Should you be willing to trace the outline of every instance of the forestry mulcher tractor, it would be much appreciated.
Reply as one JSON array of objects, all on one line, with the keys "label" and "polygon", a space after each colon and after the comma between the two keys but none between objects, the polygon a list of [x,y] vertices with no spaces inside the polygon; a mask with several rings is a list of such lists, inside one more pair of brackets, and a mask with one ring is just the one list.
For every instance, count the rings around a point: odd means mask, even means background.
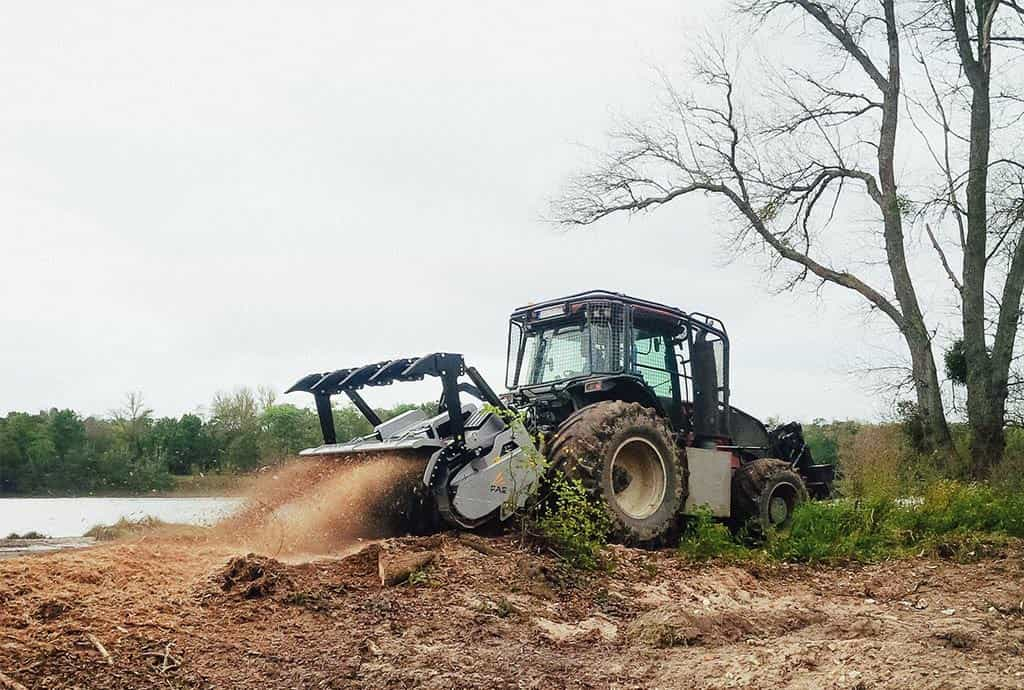
[{"label": "forestry mulcher tractor", "polygon": [[[669,541],[683,517],[705,509],[720,518],[765,529],[788,524],[795,506],[809,496],[828,497],[833,479],[832,465],[815,465],[797,422],[769,430],[760,421],[730,404],[729,339],[719,319],[607,291],[591,291],[520,308],[511,314],[507,356],[506,394],[499,396],[460,354],[438,353],[307,375],[288,390],[313,394],[325,443],[300,454],[345,462],[384,455],[415,456],[416,477],[391,496],[392,524],[404,532],[423,533],[438,530],[442,523],[469,530],[505,518],[539,498],[551,472],[562,472],[579,481],[608,514],[615,538],[626,543],[651,546]],[[383,422],[359,393],[366,388],[427,377],[439,377],[443,391],[433,417],[417,408]],[[345,394],[375,429],[371,435],[339,444],[336,439],[331,396]],[[462,402],[467,395],[482,403]]]}]

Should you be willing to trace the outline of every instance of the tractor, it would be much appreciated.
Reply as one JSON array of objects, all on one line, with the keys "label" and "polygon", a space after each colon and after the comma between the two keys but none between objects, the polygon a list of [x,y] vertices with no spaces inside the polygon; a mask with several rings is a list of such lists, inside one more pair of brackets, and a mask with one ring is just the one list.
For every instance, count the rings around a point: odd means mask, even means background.
[{"label": "tractor", "polygon": [[[504,520],[541,498],[554,472],[578,481],[607,514],[614,539],[626,544],[655,547],[672,541],[685,517],[705,510],[735,526],[748,525],[763,531],[788,525],[796,505],[810,497],[829,497],[835,468],[815,463],[797,422],[769,428],[752,416],[733,406],[730,399],[730,344],[724,325],[716,318],[608,291],[595,290],[521,307],[510,314],[505,393],[500,396],[460,354],[437,353],[306,375],[287,390],[312,393],[325,444],[300,452],[304,456],[348,462],[384,455],[415,458],[415,476],[403,485],[389,507],[401,531],[426,534],[446,524],[466,531]],[[436,376],[443,389],[434,414],[415,409],[384,421],[361,395],[371,387]],[[374,427],[371,435],[339,443],[335,432],[332,397],[343,393]]]}]

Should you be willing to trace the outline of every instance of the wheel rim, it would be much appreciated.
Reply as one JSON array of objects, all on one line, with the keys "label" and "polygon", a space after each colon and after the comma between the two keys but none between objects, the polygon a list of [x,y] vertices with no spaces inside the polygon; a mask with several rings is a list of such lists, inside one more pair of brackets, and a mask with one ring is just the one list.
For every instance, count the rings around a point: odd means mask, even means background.
[{"label": "wheel rim", "polygon": [[667,484],[667,472],[664,459],[653,444],[642,438],[632,438],[625,441],[616,449],[610,468],[615,502],[619,509],[629,517],[640,520],[647,518],[657,512],[664,500]]},{"label": "wheel rim", "polygon": [[785,526],[791,520],[796,501],[797,492],[796,487],[787,482],[781,482],[773,488],[768,500],[767,511],[768,523],[775,527]]}]

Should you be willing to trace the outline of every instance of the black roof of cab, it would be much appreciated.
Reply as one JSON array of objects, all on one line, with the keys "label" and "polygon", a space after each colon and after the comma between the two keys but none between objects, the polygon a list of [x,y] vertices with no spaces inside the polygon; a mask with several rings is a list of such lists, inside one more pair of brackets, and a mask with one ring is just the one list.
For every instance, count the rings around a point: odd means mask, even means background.
[{"label": "black roof of cab", "polygon": [[690,324],[693,324],[727,338],[724,324],[717,318],[698,312],[688,313],[675,307],[607,290],[592,290],[521,306],[514,310],[510,316],[511,320],[528,320],[531,313],[548,307],[575,301],[583,302],[605,300],[624,304],[659,313],[666,317],[675,318]]},{"label": "black roof of cab", "polygon": [[592,290],[521,306],[513,311],[512,316],[527,316],[529,312],[571,301],[606,300],[644,307],[664,312],[677,318],[686,319],[689,315],[680,309],[652,301],[636,298],[620,293],[604,290]]}]

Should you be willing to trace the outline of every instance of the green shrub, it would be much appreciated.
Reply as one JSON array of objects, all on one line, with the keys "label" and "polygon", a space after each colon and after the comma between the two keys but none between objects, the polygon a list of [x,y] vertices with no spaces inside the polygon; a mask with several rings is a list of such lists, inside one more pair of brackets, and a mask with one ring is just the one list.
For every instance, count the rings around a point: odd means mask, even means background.
[{"label": "green shrub", "polygon": [[1024,494],[998,491],[985,484],[966,484],[950,481],[941,481],[933,484],[925,491],[921,504],[902,511],[898,516],[901,525],[906,531],[906,538],[911,542],[938,535],[957,533],[994,533],[1017,537],[1024,537]]},{"label": "green shrub", "polygon": [[1004,542],[1009,537],[1024,538],[1024,495],[995,490],[989,485],[939,481],[929,485],[920,499],[906,498],[897,500],[879,499],[854,502],[848,500],[825,503],[807,503],[796,510],[791,528],[787,532],[772,536],[768,545],[769,555],[778,560],[810,562],[869,561],[921,552],[963,560]]},{"label": "green shrub", "polygon": [[534,520],[536,529],[565,562],[578,569],[593,570],[605,565],[602,553],[610,531],[610,522],[605,510],[591,499],[581,482],[577,479],[571,480],[558,471],[550,482],[552,499]]},{"label": "green shrub", "polygon": [[6,539],[11,540],[24,540],[43,539],[47,539],[49,536],[33,530],[20,534],[13,532],[7,535]]},{"label": "green shrub", "polygon": [[697,515],[684,532],[679,548],[680,555],[690,559],[722,558],[728,560],[745,560],[763,555],[774,561],[815,563],[870,562],[916,554],[927,554],[959,561],[971,561],[996,553],[1012,538],[1024,538],[1024,495],[994,488],[988,485],[940,481],[929,485],[920,497],[895,499],[879,498],[861,500],[843,499],[826,502],[808,502],[798,507],[788,529],[770,534],[760,551],[747,548],[708,515]]},{"label": "green shrub", "polygon": [[1003,460],[992,469],[991,481],[993,485],[1008,491],[1024,492],[1024,428],[1007,428],[1006,433],[1006,445]]}]

